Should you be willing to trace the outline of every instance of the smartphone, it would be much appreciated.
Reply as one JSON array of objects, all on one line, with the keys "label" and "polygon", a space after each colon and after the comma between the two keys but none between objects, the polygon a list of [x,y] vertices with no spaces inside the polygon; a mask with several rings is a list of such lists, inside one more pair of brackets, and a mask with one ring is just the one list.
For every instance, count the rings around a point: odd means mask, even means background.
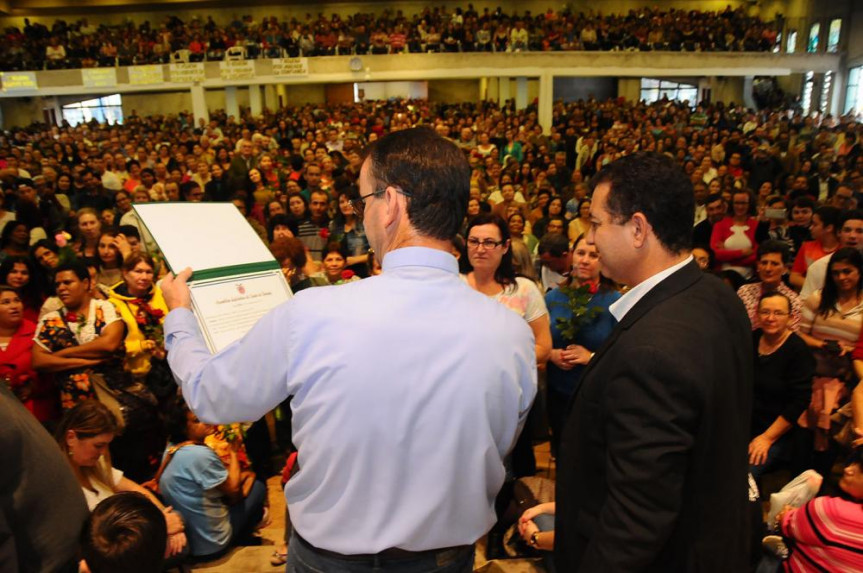
[{"label": "smartphone", "polygon": [[786,210],[777,208],[766,208],[764,212],[766,218],[771,219],[781,220],[786,218]]}]

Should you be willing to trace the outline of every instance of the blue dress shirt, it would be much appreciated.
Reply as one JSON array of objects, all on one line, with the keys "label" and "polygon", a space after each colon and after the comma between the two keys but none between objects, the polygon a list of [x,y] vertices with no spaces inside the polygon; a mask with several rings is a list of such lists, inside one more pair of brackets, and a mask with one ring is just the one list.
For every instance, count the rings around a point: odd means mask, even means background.
[{"label": "blue dress shirt", "polygon": [[193,411],[204,421],[220,423],[257,419],[292,394],[293,430],[300,469],[284,489],[295,529],[312,545],[345,554],[374,553],[394,547],[415,551],[469,544],[485,534],[495,520],[493,502],[505,476],[502,460],[514,443],[536,393],[535,342],[530,328],[517,314],[470,288],[459,279],[456,259],[446,252],[420,247],[406,247],[387,253],[380,276],[342,285],[305,290],[261,319],[245,337],[213,356],[208,352],[191,311],[174,309],[165,320],[165,331],[170,364]]}]

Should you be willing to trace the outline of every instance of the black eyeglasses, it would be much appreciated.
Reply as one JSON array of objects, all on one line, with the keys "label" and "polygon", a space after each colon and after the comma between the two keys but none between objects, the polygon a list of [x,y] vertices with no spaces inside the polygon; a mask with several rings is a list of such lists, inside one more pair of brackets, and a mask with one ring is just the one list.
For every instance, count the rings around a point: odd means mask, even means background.
[{"label": "black eyeglasses", "polygon": [[[354,213],[358,218],[362,218],[364,212],[365,200],[373,196],[377,196],[383,194],[387,189],[380,189],[364,195],[361,195],[354,199],[350,200]],[[396,188],[397,192],[407,197],[411,197],[411,193]]]},{"label": "black eyeglasses", "polygon": [[496,241],[489,239],[480,240],[472,237],[467,239],[466,243],[470,248],[477,249],[481,246],[485,249],[490,250],[502,245],[506,242],[504,240]]}]

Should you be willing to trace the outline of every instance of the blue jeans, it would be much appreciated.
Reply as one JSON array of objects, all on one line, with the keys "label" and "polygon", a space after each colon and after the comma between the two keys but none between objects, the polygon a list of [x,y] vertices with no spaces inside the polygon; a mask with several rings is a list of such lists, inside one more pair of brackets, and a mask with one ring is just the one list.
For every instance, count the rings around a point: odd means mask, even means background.
[{"label": "blue jeans", "polygon": [[761,476],[783,463],[790,461],[793,449],[792,431],[782,436],[769,448],[766,459],[762,465],[754,465],[750,464],[749,469],[755,479],[760,483]]},{"label": "blue jeans", "polygon": [[296,535],[291,536],[288,551],[286,569],[287,573],[373,573],[382,572],[415,573],[469,573],[473,571],[474,557],[473,546],[468,550],[457,550],[443,551],[414,559],[385,560],[378,557],[371,557],[367,560],[351,560],[322,555],[316,552],[297,539]]},{"label": "blue jeans", "polygon": [[249,494],[243,501],[229,507],[229,517],[232,529],[232,543],[249,538],[254,531],[255,526],[260,522],[263,517],[264,509],[264,503],[267,493],[266,485],[263,482],[255,480]]}]

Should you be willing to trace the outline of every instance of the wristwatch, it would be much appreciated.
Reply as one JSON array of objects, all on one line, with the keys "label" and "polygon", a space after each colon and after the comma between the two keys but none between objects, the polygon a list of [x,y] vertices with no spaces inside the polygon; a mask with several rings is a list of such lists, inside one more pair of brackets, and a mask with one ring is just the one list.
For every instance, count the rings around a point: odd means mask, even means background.
[{"label": "wristwatch", "polygon": [[537,548],[538,546],[538,537],[540,533],[539,529],[531,534],[529,541],[529,545],[532,547]]}]

